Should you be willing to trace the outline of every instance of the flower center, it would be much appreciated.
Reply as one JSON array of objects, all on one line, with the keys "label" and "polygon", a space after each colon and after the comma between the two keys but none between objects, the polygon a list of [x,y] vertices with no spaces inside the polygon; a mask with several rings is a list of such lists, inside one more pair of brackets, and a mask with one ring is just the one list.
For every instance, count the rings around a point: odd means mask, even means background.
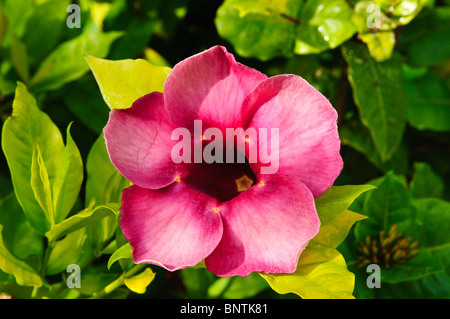
[{"label": "flower center", "polygon": [[255,175],[248,162],[247,158],[245,158],[245,163],[237,163],[238,152],[235,148],[235,161],[232,163],[226,163],[225,158],[223,159],[223,163],[214,162],[210,164],[204,162],[200,163],[195,163],[183,164],[185,165],[189,165],[189,175],[182,179],[188,186],[199,190],[215,198],[220,202],[224,202],[230,200],[238,195],[242,192],[247,190],[253,186],[257,180]]}]

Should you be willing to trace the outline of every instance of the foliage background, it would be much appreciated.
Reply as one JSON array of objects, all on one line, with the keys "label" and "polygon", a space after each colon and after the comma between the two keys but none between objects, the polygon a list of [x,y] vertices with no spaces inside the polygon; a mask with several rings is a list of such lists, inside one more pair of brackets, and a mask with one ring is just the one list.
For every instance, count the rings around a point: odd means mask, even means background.
[{"label": "foliage background", "polygon": [[[269,75],[292,73],[303,76],[330,100],[339,113],[339,131],[343,144],[341,153],[346,164],[335,185],[374,184],[377,190],[363,194],[353,204],[352,209],[369,217],[353,227],[346,240],[337,248],[345,257],[348,267],[356,275],[354,296],[360,298],[450,298],[449,260],[450,236],[449,222],[450,206],[450,2],[446,0],[426,1],[375,1],[382,8],[383,20],[380,29],[366,29],[367,6],[374,1],[312,1],[228,0],[103,1],[81,0],[81,28],[66,28],[68,1],[2,0],[0,4],[0,115],[2,124],[10,117],[17,81],[23,82],[36,99],[39,107],[51,118],[66,139],[66,128],[72,123],[70,131],[84,163],[107,120],[109,112],[83,54],[110,59],[144,58],[156,65],[172,66],[187,57],[218,44],[224,45],[241,62]],[[191,268],[171,274],[155,267],[156,274],[150,288],[143,294],[120,288],[114,291],[116,297],[159,297],[292,298],[293,294],[277,295],[260,276],[252,275],[243,279],[219,279],[202,269]],[[394,223],[407,236],[418,242],[419,255],[405,263],[382,269],[382,288],[370,290],[366,284],[367,274],[364,267],[358,267],[358,246],[368,235],[377,239],[381,230],[388,231]],[[118,263],[108,271],[105,267],[109,256],[90,252],[97,257],[90,268],[91,284],[85,286],[84,295],[92,295],[118,278]],[[7,225],[2,210],[21,210],[14,200],[10,171],[5,156],[0,153],[0,224]],[[41,292],[18,285],[10,275],[0,271],[0,290],[19,298],[39,297]],[[88,207],[89,173],[102,164],[92,159],[85,167],[81,190],[70,213]],[[108,190],[108,196],[117,199],[126,183],[116,176],[115,190]],[[61,269],[55,268],[48,276],[49,283],[61,281]],[[13,246],[27,245],[22,237],[10,241],[10,249],[20,256]],[[421,7],[412,13],[400,6],[418,2]],[[56,297],[72,297],[67,293]],[[318,9],[322,5],[328,10]]]}]

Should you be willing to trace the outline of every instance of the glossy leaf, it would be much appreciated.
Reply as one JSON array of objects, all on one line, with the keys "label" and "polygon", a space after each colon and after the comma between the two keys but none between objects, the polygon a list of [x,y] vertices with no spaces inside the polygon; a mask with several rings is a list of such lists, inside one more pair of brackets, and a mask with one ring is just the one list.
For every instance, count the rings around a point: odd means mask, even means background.
[{"label": "glossy leaf", "polygon": [[354,275],[348,271],[345,260],[337,250],[329,246],[311,241],[301,255],[299,261],[297,269],[293,274],[261,274],[261,276],[267,280],[272,289],[281,294],[290,293],[294,293],[305,299],[344,299],[353,298],[352,294],[354,287]]},{"label": "glossy leaf", "polygon": [[266,1],[250,0],[244,1],[226,0],[218,10],[215,21],[219,33],[222,37],[232,42],[238,53],[245,57],[256,57],[262,60],[267,60],[276,56],[292,56],[292,53],[303,54],[319,53],[325,50],[335,48],[350,38],[356,31],[356,27],[351,19],[353,11],[344,0],[320,1],[298,1],[286,0],[282,2],[276,1]]},{"label": "glossy leaf", "polygon": [[306,1],[299,17],[300,22],[297,29],[294,52],[298,54],[305,54],[318,53],[326,50],[335,48],[343,43],[354,35],[357,30],[355,25],[351,19],[353,12],[345,0],[329,0],[325,1]]},{"label": "glossy leaf", "polygon": [[[238,54],[244,57],[256,57],[262,60],[267,60],[277,56],[293,56],[294,41],[296,33],[297,18],[299,9],[302,4],[300,1],[290,1],[291,6],[285,6],[281,8],[271,2],[272,6],[266,8],[257,5],[257,1],[247,1],[241,5],[241,1],[234,0],[226,0],[219,8],[216,14],[215,25],[220,36],[230,41],[233,45]],[[267,16],[268,12],[275,12]]]},{"label": "glossy leaf", "polygon": [[400,62],[400,58],[397,54],[389,60],[384,62],[377,62],[371,58],[368,51],[364,46],[354,43],[350,43],[344,46],[343,52],[349,66],[348,77],[352,87],[355,101],[358,107],[362,123],[370,130],[372,138],[382,160],[384,161],[390,158],[401,142],[406,122],[407,107]]},{"label": "glossy leaf", "polygon": [[122,109],[131,107],[132,103],[139,98],[154,91],[162,92],[165,81],[171,69],[167,67],[160,67],[154,66],[145,60],[141,59],[131,60],[131,59],[115,61],[100,59],[87,55],[86,59],[96,79],[105,102],[112,109]]},{"label": "glossy leaf", "polygon": [[2,235],[3,225],[0,225],[0,269],[5,272],[13,275],[16,279],[17,284],[24,286],[33,286],[38,287],[43,284],[42,280],[38,274],[27,264],[21,260],[17,258],[8,250],[4,244]]}]

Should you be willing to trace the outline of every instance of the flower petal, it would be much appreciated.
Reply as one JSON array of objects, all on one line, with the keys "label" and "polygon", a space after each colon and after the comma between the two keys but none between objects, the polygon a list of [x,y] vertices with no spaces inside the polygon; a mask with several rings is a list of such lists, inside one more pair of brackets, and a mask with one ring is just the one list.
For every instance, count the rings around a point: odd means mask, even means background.
[{"label": "flower petal", "polygon": [[133,248],[133,258],[135,263],[148,263],[157,265],[172,271],[195,265],[209,255],[217,245],[222,235],[222,224],[220,215],[215,209],[217,204],[216,200],[202,193],[187,187],[181,182],[177,182],[165,188],[157,190],[145,189],[134,185],[124,190],[122,198],[121,217],[120,222],[123,233]]},{"label": "flower petal", "polygon": [[167,110],[171,119],[177,126],[192,129],[194,120],[202,120],[204,127],[215,127],[221,129],[227,128],[240,127],[241,120],[246,120],[246,114],[242,114],[241,110],[242,102],[248,94],[256,85],[268,77],[258,71],[236,62],[233,56],[220,46],[215,46],[210,49],[186,59],[175,66],[167,78],[164,88],[164,97]]},{"label": "flower petal", "polygon": [[172,161],[171,154],[172,145],[176,142],[171,140],[172,126],[164,107],[164,102],[162,93],[155,92],[144,96],[134,102],[131,108],[120,110],[116,109],[111,111],[108,123],[104,129],[106,145],[110,159],[119,172],[134,184],[147,188],[156,189],[166,186],[173,182],[178,175],[182,166],[176,164]]},{"label": "flower petal", "polygon": [[295,272],[300,254],[310,239],[316,235],[319,229],[320,223],[315,207],[313,196],[304,184],[292,178],[276,174],[263,176],[259,183],[228,202],[224,202],[219,208],[223,223],[223,237],[216,249],[205,260],[207,269],[219,276],[246,276],[252,272],[275,273],[290,273]]},{"label": "flower petal", "polygon": [[[254,128],[259,132],[260,127],[270,129],[279,128],[279,144],[273,149],[274,153],[269,156],[278,161],[278,173],[288,175],[301,180],[311,191],[315,197],[319,196],[332,185],[342,170],[343,162],[340,153],[340,141],[337,128],[337,112],[326,98],[306,81],[297,75],[278,75],[270,78],[260,83],[249,95],[244,104],[247,113],[255,113],[249,126]],[[259,146],[263,145],[266,149],[271,150],[271,140],[258,137]],[[262,165],[260,159],[257,163],[253,163],[251,168],[258,174]]]}]

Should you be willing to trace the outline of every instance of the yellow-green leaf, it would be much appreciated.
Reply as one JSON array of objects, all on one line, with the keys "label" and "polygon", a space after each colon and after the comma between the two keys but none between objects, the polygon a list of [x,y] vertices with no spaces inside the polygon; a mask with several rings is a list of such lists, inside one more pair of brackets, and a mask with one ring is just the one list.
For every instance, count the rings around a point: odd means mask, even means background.
[{"label": "yellow-green leaf", "polygon": [[43,158],[38,144],[35,142],[34,146],[31,163],[31,179],[30,183],[36,200],[39,204],[42,209],[45,213],[50,224],[53,225],[54,223],[54,214],[52,202],[52,196],[50,182],[48,172]]},{"label": "yellow-green leaf", "polygon": [[345,210],[330,222],[321,225],[319,232],[313,239],[313,240],[323,244],[328,245],[335,248],[342,243],[347,236],[350,229],[353,225],[356,222],[367,218],[367,216],[356,213],[349,210]]},{"label": "yellow-green leaf", "polygon": [[131,107],[132,103],[139,98],[154,91],[162,92],[165,81],[171,69],[167,67],[163,67],[155,66],[143,59],[127,59],[114,61],[96,58],[92,56],[86,56],[86,59],[93,73],[98,84],[104,100],[111,109],[123,109]]},{"label": "yellow-green leaf", "polygon": [[272,289],[281,294],[294,293],[305,299],[347,299],[354,298],[352,294],[354,287],[354,274],[348,271],[344,258],[337,250],[332,247],[311,241],[301,255],[299,261],[297,269],[293,274],[261,274],[262,277],[267,280]]},{"label": "yellow-green leaf", "polygon": [[50,231],[46,232],[45,235],[48,238],[49,242],[53,242],[56,240],[69,233],[82,228],[88,226],[94,222],[99,220],[109,215],[118,214],[119,208],[118,204],[110,203],[110,204],[98,206],[94,208],[88,207],[80,212],[72,216],[53,226]]},{"label": "yellow-green leaf", "polygon": [[139,274],[129,278],[125,278],[124,280],[124,284],[132,291],[136,293],[141,294],[145,293],[146,291],[147,286],[151,283],[155,276],[155,274],[150,268],[146,268],[143,272]]}]

